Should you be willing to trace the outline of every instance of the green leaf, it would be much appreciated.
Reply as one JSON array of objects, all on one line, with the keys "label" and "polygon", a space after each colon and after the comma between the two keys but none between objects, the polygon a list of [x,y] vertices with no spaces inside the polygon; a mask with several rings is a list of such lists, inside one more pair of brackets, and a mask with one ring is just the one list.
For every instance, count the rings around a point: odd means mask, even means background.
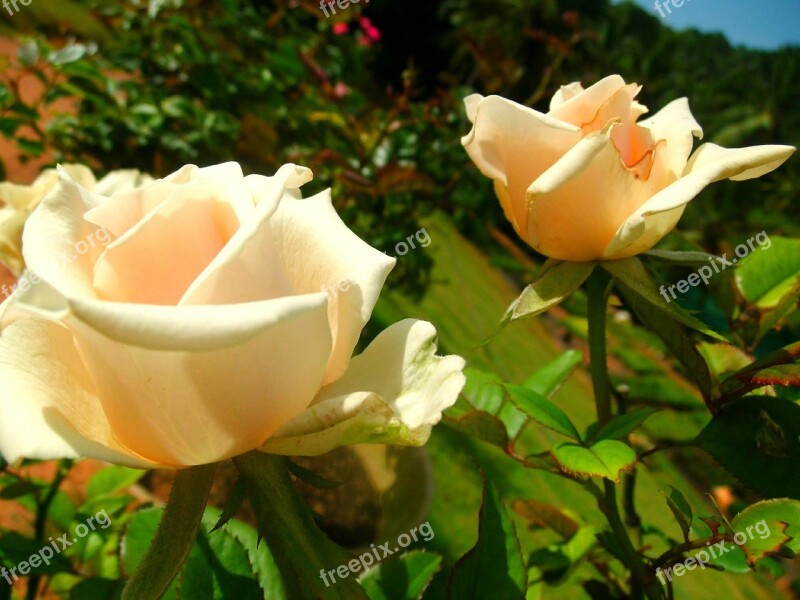
[{"label": "green leaf", "polygon": [[488,598],[523,599],[527,585],[527,573],[520,546],[513,523],[501,501],[498,492],[491,483],[484,481],[484,494],[479,516],[478,540],[474,547],[457,561],[451,572],[448,590],[448,597],[456,600],[484,600]]},{"label": "green leaf", "polygon": [[800,341],[791,345],[777,350],[741,369],[724,381],[721,387],[721,402],[741,396],[753,390],[768,385],[772,385],[800,387],[799,366],[796,362],[800,356]]},{"label": "green leaf", "polygon": [[86,492],[87,496],[91,498],[102,495],[111,494],[129,487],[134,484],[145,475],[146,471],[139,469],[134,469],[113,465],[102,469],[92,476],[87,485]]},{"label": "green leaf", "polygon": [[458,404],[463,400],[459,398],[459,401],[445,413],[442,422],[450,427],[505,450],[509,447],[510,440],[506,425],[496,417],[486,412],[471,408],[465,409]]},{"label": "green leaf", "polygon": [[[257,532],[247,525],[233,519],[213,535],[205,533],[221,517],[221,511],[212,507],[207,509],[202,520],[202,526],[184,564],[163,597],[167,600],[189,599],[196,600],[225,600],[232,598],[247,600],[259,600],[264,597],[273,600],[289,600],[283,591],[281,578],[265,544],[257,548]],[[162,514],[160,509],[146,509],[133,514],[123,543],[121,556],[126,570],[131,570],[140,562],[157,531]]]},{"label": "green leaf", "polygon": [[710,370],[718,379],[723,380],[731,374],[749,365],[752,360],[744,351],[732,345],[728,344],[711,343],[703,342],[698,345],[698,349],[708,365]]},{"label": "green leaf", "polygon": [[774,308],[765,311],[761,314],[755,339],[753,343],[759,341],[771,331],[774,329],[779,329],[784,321],[797,310],[800,305],[800,282],[798,282],[793,289],[786,293]]},{"label": "green leaf", "polygon": [[794,557],[800,554],[800,501],[786,499],[778,499],[759,502],[744,509],[731,522],[734,531],[742,537],[734,539],[737,543],[741,541],[751,567],[758,560],[768,555],[780,552]]},{"label": "green leaf", "polygon": [[511,402],[528,416],[542,425],[574,440],[581,440],[580,435],[571,420],[558,406],[543,396],[525,387],[506,383],[506,388],[510,394]]},{"label": "green leaf", "polygon": [[54,65],[60,65],[76,61],[84,57],[88,48],[82,44],[72,44],[52,53],[48,57],[48,62]]},{"label": "green leaf", "polygon": [[511,401],[504,382],[495,374],[483,372],[475,369],[468,368],[464,370],[467,380],[461,394],[475,408],[486,412],[498,418],[505,426],[510,439],[516,438],[522,430],[528,420],[525,414],[516,408]]},{"label": "green leaf", "polygon": [[770,397],[748,396],[726,405],[706,426],[695,439],[696,444],[710,454],[732,475],[748,487],[768,498],[786,497],[800,499],[800,480],[797,476],[797,467],[800,462],[800,405],[786,399]]},{"label": "green leaf", "polygon": [[674,487],[670,486],[670,493],[666,498],[667,503],[679,526],[682,532],[685,542],[689,542],[689,537],[693,515],[692,509],[682,492]]},{"label": "green leaf", "polygon": [[544,579],[549,585],[557,585],[566,580],[568,576],[575,568],[580,560],[594,547],[598,544],[597,534],[602,530],[589,526],[583,526],[565,542],[551,545],[532,552],[528,562],[529,566],[535,566],[539,573],[539,578]]},{"label": "green leaf", "polygon": [[[259,536],[256,530],[248,525],[235,519],[230,519],[220,532],[232,537],[240,543],[246,552],[251,566],[251,570],[259,583],[264,597],[273,600],[289,600],[281,575],[267,544],[259,543]],[[213,508],[208,508],[204,517],[204,524],[208,527],[219,521],[221,513]]]},{"label": "green leaf", "polygon": [[737,285],[746,299],[760,308],[772,308],[778,305],[782,298],[793,289],[800,280],[800,239],[777,237],[768,238],[772,245],[762,247],[762,252],[751,252],[738,266],[736,273]]},{"label": "green leaf", "polygon": [[[645,407],[643,408],[638,408],[624,414],[616,416],[591,438],[592,440],[617,439],[622,439],[626,437],[645,422],[647,418],[656,413],[659,409]],[[596,429],[597,425],[595,424],[589,427]],[[587,440],[590,433],[587,429]]]},{"label": "green leaf", "polygon": [[[731,573],[744,574],[750,571],[745,554],[740,547],[733,543],[725,541],[724,544],[725,551],[715,545],[723,541],[719,541],[706,547],[705,551],[709,553],[710,557],[709,564],[715,567]],[[690,536],[697,539],[703,539],[711,537],[712,530],[704,519],[695,519],[691,526]],[[703,550],[695,551],[698,554]],[[712,549],[715,554],[710,554]]]},{"label": "green leaf", "polygon": [[13,138],[19,128],[24,124],[23,120],[14,118],[2,117],[0,120],[0,134],[7,138]]},{"label": "green leaf", "polygon": [[[705,398],[710,399],[715,393],[716,382],[712,377],[706,361],[697,349],[694,342],[683,327],[669,319],[664,318],[665,314],[663,307],[653,304],[653,300],[646,297],[639,290],[622,283],[618,279],[616,284],[621,296],[637,317],[643,324],[658,335],[696,384]],[[666,306],[675,306],[662,302],[660,304]]]},{"label": "green leaf", "polygon": [[613,440],[603,440],[587,448],[580,445],[569,443],[563,443],[554,447],[551,452],[561,467],[563,471],[576,476],[587,477],[602,477],[615,481],[620,481],[620,471],[632,471],[638,460],[635,452],[627,445],[621,442]]},{"label": "green leaf", "polygon": [[44,146],[41,141],[22,137],[18,137],[15,141],[19,148],[24,153],[37,157],[42,154],[44,150]]},{"label": "green leaf", "polygon": [[653,249],[642,254],[647,257],[669,264],[695,267],[709,264],[709,259],[714,259],[713,255],[704,252],[690,251],[670,251]]},{"label": "green leaf", "polygon": [[229,598],[240,600],[260,600],[265,597],[253,575],[248,553],[240,542],[224,530],[209,536],[200,534],[179,576],[179,598],[198,600],[225,600]]},{"label": "green leaf", "polygon": [[568,350],[537,371],[526,380],[522,385],[527,388],[543,396],[550,398],[560,387],[583,360],[583,354],[576,350]]},{"label": "green leaf", "polygon": [[513,509],[530,524],[534,526],[545,527],[554,531],[566,540],[572,537],[581,527],[579,523],[559,508],[551,505],[534,500],[516,500],[513,505]]},{"label": "green leaf", "polygon": [[754,372],[738,375],[732,379],[743,385],[737,385],[737,393],[740,394],[744,391],[744,393],[766,386],[800,387],[800,364],[794,364],[792,365],[779,365],[762,369]]},{"label": "green leaf", "polygon": [[122,595],[122,600],[137,600],[141,598],[159,598],[167,589],[189,554],[199,529],[203,513],[210,491],[217,464],[193,467],[178,471],[162,520],[145,556],[126,585]]},{"label": "green leaf", "polygon": [[402,555],[396,559],[382,562],[377,566],[372,568],[359,578],[359,582],[365,589],[370,600],[415,600],[421,596],[436,573],[441,569],[442,557],[438,555],[422,551],[412,551]]},{"label": "green leaf", "polygon": [[524,289],[520,296],[511,304],[504,318],[514,320],[540,314],[560,303],[582,285],[594,269],[596,263],[588,262],[555,261],[551,259],[544,266],[538,278]]},{"label": "green leaf", "polygon": [[634,256],[626,259],[600,262],[601,266],[614,278],[617,288],[625,292],[626,300],[636,296],[658,312],[663,317],[667,317],[711,337],[724,341],[726,339],[712,330],[704,323],[690,314],[673,301],[668,301],[659,292],[660,286],[649,274],[640,260]]},{"label": "green leaf", "polygon": [[[32,555],[37,553],[43,546],[41,542],[22,535],[14,531],[4,531],[0,541],[0,561],[5,566],[12,566],[29,559]],[[49,564],[42,563],[37,567],[32,567],[31,574],[53,574],[61,572],[70,572],[73,568],[68,559],[63,553],[56,553],[54,557],[50,559]],[[7,584],[3,580],[3,585]]]},{"label": "green leaf", "polygon": [[1,489],[0,492],[0,499],[7,500],[13,500],[29,494],[35,494],[42,490],[43,486],[28,480],[19,480]]}]

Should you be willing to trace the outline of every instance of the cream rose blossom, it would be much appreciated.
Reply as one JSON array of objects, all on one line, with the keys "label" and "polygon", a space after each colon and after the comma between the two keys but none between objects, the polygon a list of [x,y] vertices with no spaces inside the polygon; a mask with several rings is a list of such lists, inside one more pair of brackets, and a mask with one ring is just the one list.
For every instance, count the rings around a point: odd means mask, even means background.
[{"label": "cream rose blossom", "polygon": [[[90,456],[127,465],[180,467],[215,462],[256,449],[283,454],[319,454],[342,444],[364,442],[422,444],[464,384],[462,358],[436,356],[435,329],[427,322],[408,320],[395,324],[379,335],[360,357],[350,358],[394,260],[370,247],[348,229],[333,210],[329,190],[303,200],[298,189],[312,178],[309,169],[287,164],[272,177],[244,176],[238,163],[203,168],[191,166],[135,190],[112,191],[108,196],[85,188],[62,169],[59,183],[28,219],[23,236],[24,261],[31,272],[102,228],[113,238],[109,245],[93,247],[22,293],[18,291],[1,305],[3,330],[0,339],[0,449],[6,459]],[[346,290],[334,295],[323,293],[347,277],[351,281]]]},{"label": "cream rose blossom", "polygon": [[578,82],[563,87],[553,97],[547,115],[497,96],[470,95],[465,101],[468,116],[474,127],[461,141],[482,173],[493,180],[503,211],[519,235],[538,252],[553,258],[572,261],[612,260],[628,257],[648,250],[675,227],[687,203],[709,184],[724,179],[741,180],[758,177],[778,167],[795,151],[792,147],[776,145],[726,149],[707,142],[692,154],[693,138],[702,136],[702,130],[691,114],[686,98],[675,100],[651,118],[638,120],[648,109],[634,100],[641,88],[613,74],[585,90]]}]

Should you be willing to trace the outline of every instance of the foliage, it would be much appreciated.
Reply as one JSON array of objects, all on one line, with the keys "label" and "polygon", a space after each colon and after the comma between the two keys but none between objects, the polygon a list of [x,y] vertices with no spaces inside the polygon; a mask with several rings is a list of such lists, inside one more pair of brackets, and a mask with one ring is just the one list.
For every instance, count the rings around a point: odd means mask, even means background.
[{"label": "foliage", "polygon": [[[541,110],[558,86],[615,72],[646,85],[641,99],[653,112],[678,95],[687,95],[708,140],[734,146],[797,141],[800,48],[764,52],[732,47],[722,36],[671,30],[633,4],[591,0],[372,1],[326,20],[314,1],[269,0],[92,2],[32,5],[14,18],[14,31],[26,39],[0,82],[0,134],[14,141],[25,160],[86,162],[101,172],[124,166],[163,176],[186,162],[240,161],[248,172],[269,173],[287,161],[312,167],[317,191],[330,186],[340,214],[366,241],[392,255],[409,234],[427,226],[435,244],[402,257],[391,281],[399,288],[377,308],[378,315],[422,316],[436,322],[448,350],[469,356],[468,382],[457,404],[449,410],[428,447],[438,485],[430,514],[437,536],[378,564],[338,587],[325,586],[317,573],[352,558],[317,532],[306,504],[263,483],[289,477],[280,465],[238,465],[243,476],[224,508],[206,507],[200,531],[165,598],[293,598],[306,577],[323,598],[358,592],[372,598],[550,597],[626,597],[657,581],[655,573],[765,520],[771,529],[717,560],[709,571],[674,582],[675,597],[697,597],[711,580],[732,597],[777,597],[775,581],[791,578],[786,560],[798,554],[799,369],[798,192],[800,173],[797,159],[765,179],[711,188],[690,204],[678,229],[654,252],[606,266],[545,262],[515,242],[488,183],[470,166],[459,139],[468,129],[460,100],[469,92],[504,95]],[[94,475],[79,500],[60,489],[72,465],[63,462],[47,482],[5,464],[0,480],[0,498],[26,508],[31,527],[0,534],[0,560],[7,568],[24,561],[48,542],[105,510],[112,523],[94,530],[32,572],[27,586],[72,598],[117,597],[159,530],[161,511],[129,493],[143,473],[109,466]],[[587,348],[587,297],[579,288],[595,268],[610,274],[609,367],[615,414],[611,420],[595,418],[582,365]],[[761,230],[770,234],[771,244],[673,304],[662,302],[657,287],[677,280]],[[316,488],[335,490],[340,484],[294,464],[291,473]],[[720,485],[734,493],[737,502],[721,506],[702,495]],[[21,85],[33,76],[45,87],[41,99],[24,98]],[[292,516],[271,532],[264,516],[280,509]],[[607,498],[620,482],[623,514]],[[363,15],[382,33],[380,41],[367,36]],[[257,508],[249,524],[237,518],[243,505]]]}]

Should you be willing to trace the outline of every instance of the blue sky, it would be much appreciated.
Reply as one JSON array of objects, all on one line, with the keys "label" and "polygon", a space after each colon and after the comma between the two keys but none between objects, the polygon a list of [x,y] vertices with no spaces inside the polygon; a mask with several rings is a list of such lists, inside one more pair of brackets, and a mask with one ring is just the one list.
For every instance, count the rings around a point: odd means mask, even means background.
[{"label": "blue sky", "polygon": [[[661,20],[664,24],[677,29],[693,27],[703,31],[722,31],[733,44],[765,49],[772,49],[785,45],[800,45],[800,0],[684,0],[684,4],[679,8],[670,5],[672,13],[668,14],[666,9],[662,9],[665,15],[663,19],[655,7],[655,0],[634,0],[641,7]],[[618,2],[628,0],[614,0]],[[662,2],[670,0],[658,0]]]}]

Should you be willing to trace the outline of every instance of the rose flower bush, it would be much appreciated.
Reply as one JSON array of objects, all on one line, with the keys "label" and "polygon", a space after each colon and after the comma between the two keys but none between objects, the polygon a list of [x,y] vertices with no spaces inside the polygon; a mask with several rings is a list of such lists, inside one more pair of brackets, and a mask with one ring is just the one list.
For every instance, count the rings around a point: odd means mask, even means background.
[{"label": "rose flower bush", "polygon": [[702,136],[702,130],[693,117],[686,98],[675,100],[649,119],[637,120],[649,110],[635,99],[642,86],[626,83],[619,75],[612,75],[585,89],[577,82],[561,88],[552,99],[547,115],[500,97],[471,95],[465,101],[468,116],[474,127],[462,140],[467,152],[483,174],[492,179],[505,215],[520,236],[538,252],[552,258],[569,261],[615,260],[646,252],[675,227],[687,204],[708,184],[724,179],[743,180],[758,177],[775,169],[795,151],[790,146],[773,145],[728,149],[707,142],[692,154],[693,138]]},{"label": "rose flower bush", "polygon": [[[206,168],[187,166],[161,180],[103,195],[61,168],[58,182],[26,221],[22,249],[27,269],[41,276],[41,283],[16,292],[0,306],[3,327],[0,342],[0,450],[7,460],[88,456],[137,467],[182,467],[216,462],[257,449],[286,455],[315,455],[343,444],[366,442],[423,444],[444,408],[454,403],[464,381],[460,356],[436,357],[435,330],[428,322],[405,320],[383,331],[359,357],[350,357],[395,260],[368,246],[345,226],[333,209],[329,190],[303,200],[299,188],[313,177],[309,169],[288,164],[271,177],[243,175],[238,163],[228,163]],[[52,257],[69,251],[102,228],[111,235],[108,246],[94,246],[61,269],[47,268]],[[347,289],[332,296],[319,290],[332,289],[343,279],[351,280]]]}]

